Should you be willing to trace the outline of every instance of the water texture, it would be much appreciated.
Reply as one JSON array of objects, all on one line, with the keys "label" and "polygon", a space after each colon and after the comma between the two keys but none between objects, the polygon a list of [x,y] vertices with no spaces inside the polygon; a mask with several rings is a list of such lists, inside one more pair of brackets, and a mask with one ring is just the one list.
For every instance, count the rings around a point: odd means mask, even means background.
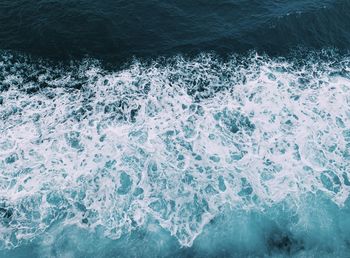
[{"label": "water texture", "polygon": [[34,3],[30,0],[1,0],[0,5],[0,49],[10,49],[61,60],[66,59],[83,57],[87,55],[103,60],[118,62],[122,62],[134,55],[138,57],[156,57],[160,55],[187,54],[195,55],[204,51],[215,51],[223,55],[248,51],[252,49],[273,55],[287,55],[291,48],[300,47],[318,50],[330,47],[348,51],[350,42],[350,2],[346,0],[222,0],[215,1],[209,0],[147,0],[101,0],[97,1],[85,0],[39,0]]},{"label": "water texture", "polygon": [[[304,233],[311,238],[325,234],[323,241],[327,242],[329,230],[341,239],[329,247],[331,251],[348,250],[349,240],[349,220],[342,217],[349,215],[350,159],[349,101],[350,59],[331,53],[313,54],[303,63],[259,56],[253,52],[248,58],[235,56],[224,62],[212,55],[201,55],[194,59],[175,58],[150,64],[136,62],[128,68],[117,72],[104,71],[98,63],[90,61],[64,68],[23,61],[17,62],[11,54],[4,54],[1,63],[2,79],[1,132],[1,230],[1,240],[3,248],[14,248],[48,233],[52,229],[72,225],[92,231],[97,231],[114,240],[146,227],[147,231],[162,230],[174,237],[182,247],[191,247],[198,236],[209,227],[235,242],[251,240],[236,236],[236,231],[219,230],[220,224],[232,224],[230,213],[242,213],[248,227],[252,227],[256,218],[249,220],[247,216],[260,216],[274,225],[276,231],[262,237],[252,229],[252,238],[263,238],[267,249],[271,245],[288,252],[304,250]],[[249,246],[246,251],[259,252],[256,247]],[[336,213],[340,218],[333,217],[328,213]],[[227,249],[233,244],[229,240]]]},{"label": "water texture", "polygon": [[350,53],[350,1],[344,1],[110,1],[54,1],[0,0],[0,257],[350,257]]}]

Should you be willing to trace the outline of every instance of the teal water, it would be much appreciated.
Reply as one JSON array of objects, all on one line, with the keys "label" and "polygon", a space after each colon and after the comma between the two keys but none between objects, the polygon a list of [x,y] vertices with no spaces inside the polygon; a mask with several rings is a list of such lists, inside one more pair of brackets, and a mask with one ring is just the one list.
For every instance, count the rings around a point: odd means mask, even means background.
[{"label": "teal water", "polygon": [[0,0],[0,258],[73,257],[198,257],[350,257],[350,31],[350,0],[344,0],[121,0]]},{"label": "teal water", "polygon": [[299,207],[288,202],[270,207],[263,212],[240,210],[233,211],[226,210],[220,215],[204,227],[203,231],[190,248],[181,248],[176,239],[163,229],[154,221],[150,220],[147,226],[138,229],[116,240],[107,239],[101,232],[93,232],[73,226],[68,226],[63,229],[53,228],[47,233],[37,239],[33,243],[25,245],[13,250],[3,252],[3,257],[332,257],[348,257],[350,220],[349,215],[349,204],[344,208],[339,208],[326,197],[321,195],[312,196],[310,195],[298,203]]},{"label": "teal water", "polygon": [[350,179],[350,60],[348,56],[329,50],[286,58],[274,58],[253,53],[222,59],[212,54],[202,54],[194,58],[175,57],[143,62],[137,60],[119,70],[106,70],[96,60],[88,59],[68,65],[56,65],[7,52],[1,55],[0,142],[0,257],[7,257],[308,257],[349,257],[350,241],[350,205],[349,201]]}]

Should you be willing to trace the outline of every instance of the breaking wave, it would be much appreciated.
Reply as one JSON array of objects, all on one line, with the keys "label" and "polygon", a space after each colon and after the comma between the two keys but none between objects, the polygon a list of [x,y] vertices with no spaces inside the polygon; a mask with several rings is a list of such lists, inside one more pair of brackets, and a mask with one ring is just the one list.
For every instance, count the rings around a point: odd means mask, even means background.
[{"label": "breaking wave", "polygon": [[[135,61],[127,67],[118,71],[105,70],[98,62],[92,60],[60,66],[3,53],[0,59],[0,238],[1,248],[10,249],[34,240],[58,225],[62,227],[74,226],[88,230],[101,230],[107,238],[118,239],[148,225],[152,221],[177,239],[181,247],[191,247],[196,240],[205,238],[202,231],[213,226],[213,222],[223,220],[228,227],[236,222],[221,216],[229,211],[268,214],[275,205],[283,205],[280,212],[290,220],[290,231],[309,233],[315,222],[307,218],[318,213],[320,222],[317,233],[322,234],[326,227],[322,220],[339,221],[324,211],[321,203],[309,212],[305,212],[319,196],[329,201],[328,205],[349,215],[350,167],[350,58],[330,51],[325,51],[296,58],[272,58],[252,53],[245,57],[235,55],[224,61],[209,53],[189,59],[180,56],[148,62]],[[292,244],[299,241],[282,234],[275,237],[273,233],[265,244],[291,251]],[[350,242],[345,226],[341,230],[343,246]]]}]

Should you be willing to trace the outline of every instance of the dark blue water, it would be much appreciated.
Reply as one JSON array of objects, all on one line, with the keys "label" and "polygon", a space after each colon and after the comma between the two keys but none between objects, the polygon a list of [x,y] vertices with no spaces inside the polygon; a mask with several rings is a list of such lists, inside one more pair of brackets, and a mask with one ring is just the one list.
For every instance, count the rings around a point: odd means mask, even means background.
[{"label": "dark blue water", "polygon": [[350,257],[350,0],[303,0],[152,1],[0,0],[0,257]]},{"label": "dark blue water", "polygon": [[348,51],[350,40],[350,2],[345,0],[320,0],[277,1],[273,0],[256,1],[238,0],[240,1],[221,0],[213,2],[208,0],[188,1],[179,0],[173,1],[92,1],[85,0],[77,1],[38,1],[34,4],[29,0],[3,0],[0,7],[0,48],[20,51],[45,57],[54,57],[59,59],[88,56],[110,60],[125,60],[132,56],[143,57],[179,54],[197,54],[203,51],[215,51],[223,55],[234,52],[244,52],[252,49],[274,55],[282,55],[297,47],[319,50],[325,48],[335,48]]}]

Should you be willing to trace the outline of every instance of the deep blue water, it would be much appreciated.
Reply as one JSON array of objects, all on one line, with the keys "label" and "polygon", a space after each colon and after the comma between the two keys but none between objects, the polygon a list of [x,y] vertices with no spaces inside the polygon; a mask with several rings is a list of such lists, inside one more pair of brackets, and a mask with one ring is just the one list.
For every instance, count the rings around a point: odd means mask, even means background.
[{"label": "deep blue water", "polygon": [[208,0],[144,1],[140,0],[126,1],[106,0],[102,1],[76,0],[46,1],[16,0],[2,0],[0,4],[0,48],[15,50],[46,57],[54,57],[59,59],[88,56],[107,60],[126,60],[132,56],[143,57],[180,54],[197,54],[204,51],[214,51],[223,55],[248,51],[252,49],[273,55],[287,55],[291,48],[300,47],[317,50],[325,48],[335,48],[347,51],[350,43],[350,2],[345,0],[282,0],[278,1],[274,0],[250,1],[246,0],[222,0],[214,1]]},{"label": "deep blue water", "polygon": [[0,0],[0,257],[272,257],[350,257],[350,0],[303,0],[149,1]]}]

